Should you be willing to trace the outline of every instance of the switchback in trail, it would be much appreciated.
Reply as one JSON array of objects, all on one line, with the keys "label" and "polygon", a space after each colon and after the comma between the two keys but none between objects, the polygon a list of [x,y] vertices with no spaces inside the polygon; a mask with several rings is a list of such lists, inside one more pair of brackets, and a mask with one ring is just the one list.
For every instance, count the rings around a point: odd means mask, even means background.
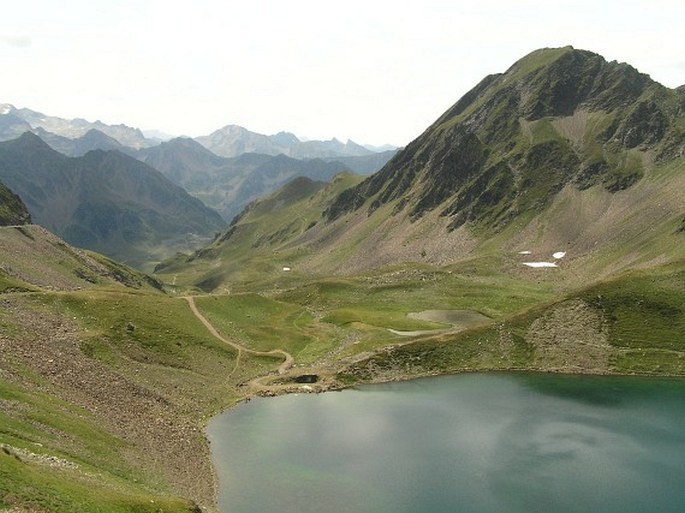
[{"label": "switchback in trail", "polygon": [[193,313],[214,337],[237,350],[238,354],[233,372],[238,368],[242,354],[245,353],[257,356],[281,356],[285,359],[278,369],[278,374],[283,374],[292,367],[294,360],[292,356],[286,351],[279,349],[268,351],[258,351],[247,348],[221,335],[208,320],[202,314],[198,309],[192,296],[186,296],[183,298],[187,301],[190,308]]}]

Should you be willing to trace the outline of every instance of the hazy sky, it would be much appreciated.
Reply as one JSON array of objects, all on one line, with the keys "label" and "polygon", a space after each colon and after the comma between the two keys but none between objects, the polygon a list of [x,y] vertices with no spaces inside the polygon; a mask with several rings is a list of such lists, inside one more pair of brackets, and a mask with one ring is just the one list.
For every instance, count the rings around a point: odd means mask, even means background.
[{"label": "hazy sky", "polygon": [[685,84],[685,0],[550,0],[409,1],[209,0],[36,0],[19,2],[3,0],[0,28],[0,101],[67,118],[80,117],[193,136],[207,134],[229,123],[268,135],[285,129],[305,138],[354,140],[361,143],[404,145],[421,133],[428,125],[488,73],[503,72],[517,59],[537,48],[571,45],[600,53],[608,59],[628,62],[670,88]]}]

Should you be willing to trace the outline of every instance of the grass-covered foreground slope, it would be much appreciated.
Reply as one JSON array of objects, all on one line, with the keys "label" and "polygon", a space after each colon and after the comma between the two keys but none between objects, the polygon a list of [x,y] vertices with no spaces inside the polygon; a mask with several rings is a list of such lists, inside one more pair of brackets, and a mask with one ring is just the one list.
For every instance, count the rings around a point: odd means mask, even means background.
[{"label": "grass-covered foreground slope", "polygon": [[[202,430],[208,417],[247,395],[322,388],[448,372],[505,369],[685,375],[682,359],[685,296],[682,261],[624,274],[578,289],[572,266],[553,269],[526,269],[516,252],[477,258],[446,266],[406,264],[348,276],[312,276],[293,270],[274,280],[256,279],[260,267],[252,267],[235,292],[195,296],[200,313],[224,336],[245,349],[241,351],[214,338],[194,315],[183,298],[168,296],[132,270],[125,281],[114,279],[128,269],[96,256],[80,253],[35,227],[24,227],[25,232],[7,227],[0,240],[30,241],[42,257],[34,262],[34,275],[16,273],[0,295],[0,445],[0,506],[15,511],[169,511],[213,510],[215,489],[208,449]],[[276,349],[288,351],[295,366],[277,375],[280,358],[256,355]],[[114,273],[86,274],[79,266],[89,259]],[[301,375],[318,375],[318,383],[298,384]]]},{"label": "grass-covered foreground slope", "polygon": [[163,287],[160,282],[140,272],[118,263],[98,254],[85,251],[70,246],[58,237],[37,225],[0,227],[0,256],[2,260],[0,271],[0,292],[12,292],[48,290],[75,290],[107,285],[112,286],[123,286],[133,289],[151,288],[159,290]]},{"label": "grass-covered foreground slope", "polygon": [[185,300],[165,295],[156,281],[101,256],[76,250],[42,228],[28,226],[0,228],[0,441],[0,510],[39,512],[197,511],[198,506],[207,511],[214,507],[215,482],[203,429],[206,419],[245,395],[237,384],[277,368],[278,360],[244,355],[236,368],[236,350],[214,338],[191,312]]}]

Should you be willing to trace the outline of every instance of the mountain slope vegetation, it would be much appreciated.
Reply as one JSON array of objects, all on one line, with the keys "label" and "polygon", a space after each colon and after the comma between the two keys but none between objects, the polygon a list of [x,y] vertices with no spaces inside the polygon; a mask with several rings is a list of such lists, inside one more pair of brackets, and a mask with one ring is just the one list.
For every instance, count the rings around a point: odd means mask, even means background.
[{"label": "mountain slope vegetation", "polygon": [[[189,255],[180,255],[159,265],[156,272],[168,277],[178,275],[176,283],[188,286],[196,286],[203,291],[210,292],[217,289],[233,287],[237,283],[256,281],[266,283],[283,274],[282,267],[288,267],[301,256],[299,247],[291,241],[299,237],[306,237],[320,220],[320,213],[340,192],[362,180],[361,176],[342,172],[329,183],[302,177],[296,178],[274,193],[247,206],[230,224],[227,229],[208,246]],[[213,271],[208,271],[209,261],[216,262]]]},{"label": "mountain slope vegetation", "polygon": [[[394,379],[405,370],[410,374],[451,371],[465,368],[552,368],[575,372],[658,372],[660,368],[680,375],[682,369],[671,360],[681,358],[682,348],[670,330],[661,342],[639,342],[629,351],[621,347],[617,337],[607,339],[610,346],[599,361],[583,362],[574,351],[574,329],[593,324],[583,336],[592,338],[596,326],[630,326],[632,340],[652,340],[647,327],[667,319],[649,309],[611,306],[591,298],[593,287],[605,288],[599,297],[623,297],[627,305],[649,298],[668,297],[662,311],[679,327],[684,306],[681,288],[670,289],[669,278],[680,276],[685,260],[682,193],[685,189],[685,107],[682,91],[667,89],[626,64],[607,62],[599,55],[569,47],[534,51],[502,74],[487,77],[376,174],[323,197],[320,189],[304,209],[301,197],[289,200],[288,187],[248,208],[211,246],[159,268],[162,277],[171,271],[179,281],[209,291],[254,290],[325,309],[321,315],[345,326],[388,326],[398,309],[406,314],[432,308],[424,297],[434,297],[433,309],[476,306],[478,311],[515,327],[513,338],[481,353],[483,339],[475,337],[469,347],[475,360],[462,354],[453,365],[426,369],[416,344],[388,345],[389,355],[409,353],[415,369],[409,372],[406,360],[385,359],[382,352],[356,361],[367,370],[350,367],[350,379]],[[558,323],[549,324],[551,332],[567,332],[566,354],[554,354],[537,345],[539,331],[524,332],[518,327],[517,307],[527,322],[540,324],[548,311],[559,311]],[[403,291],[402,300],[383,315],[383,300],[360,311],[360,297],[352,284],[357,281],[386,283],[384,291]],[[414,284],[424,293],[410,294],[412,278],[447,280],[456,273],[462,280],[449,300],[442,299],[432,284]],[[526,291],[540,303],[515,302],[505,309],[488,310],[503,300],[504,283],[514,291]],[[462,344],[464,334],[428,337],[424,345],[451,351]],[[327,299],[331,279],[342,292],[332,313]],[[481,303],[468,293],[477,282],[487,299]],[[643,367],[627,360],[647,350]],[[340,353],[352,359],[363,349],[355,346]],[[302,211],[307,230],[298,229]],[[376,340],[388,342],[386,337],[374,331]],[[293,269],[290,273],[279,272],[280,265]],[[309,291],[305,296],[293,291],[298,288]],[[555,357],[566,362],[555,367]],[[478,329],[490,334],[494,327]]]},{"label": "mountain slope vegetation", "polygon": [[[207,444],[201,430],[204,418],[233,403],[239,394],[233,381],[227,383],[225,378],[235,366],[235,351],[214,339],[190,312],[184,300],[164,295],[160,282],[102,256],[77,250],[39,226],[0,227],[0,352],[0,508],[15,511],[86,512],[160,511],[191,512],[211,509],[216,492]],[[233,379],[238,381],[264,371],[261,361],[247,357]]]},{"label": "mountain slope vegetation", "polygon": [[608,273],[650,258],[675,259],[681,254],[674,238],[683,217],[682,199],[685,144],[684,97],[682,91],[667,89],[626,64],[608,62],[594,53],[568,48],[538,50],[518,61],[505,73],[486,77],[377,173],[340,194],[324,211],[322,220],[302,243],[303,267],[322,273],[354,272],[382,265],[413,261],[444,265],[486,253],[519,250],[550,254],[562,250],[579,259],[577,271],[591,278],[600,266]]},{"label": "mountain slope vegetation", "polygon": [[598,184],[612,193],[627,189],[642,178],[653,166],[670,160],[681,152],[685,141],[682,125],[683,96],[676,91],[665,88],[628,65],[607,62],[599,55],[568,48],[537,51],[514,64],[506,73],[487,77],[444,114],[427,130],[378,174],[341,196],[326,213],[330,220],[365,205],[369,212],[392,201],[413,220],[435,209],[450,219],[450,229],[455,229],[469,221],[484,221],[490,226],[502,226],[515,217],[545,207],[567,183],[582,191]]}]

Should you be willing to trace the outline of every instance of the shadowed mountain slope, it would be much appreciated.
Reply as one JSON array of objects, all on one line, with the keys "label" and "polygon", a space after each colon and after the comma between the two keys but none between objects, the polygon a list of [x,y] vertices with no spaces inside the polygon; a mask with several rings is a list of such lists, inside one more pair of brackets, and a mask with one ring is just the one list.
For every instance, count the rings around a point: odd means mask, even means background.
[{"label": "shadowed mountain slope", "polygon": [[155,168],[209,206],[216,209],[228,222],[236,215],[252,200],[271,193],[279,187],[298,176],[305,176],[313,180],[328,181],[336,174],[347,169],[345,165],[337,161],[327,162],[320,159],[301,160],[282,155],[269,155],[257,153],[247,153],[231,158],[219,157],[192,139],[178,138],[135,153],[137,158]]},{"label": "shadowed mountain slope", "polygon": [[17,140],[0,143],[0,178],[18,194],[26,204],[35,223],[42,225],[74,245],[98,251],[128,263],[139,265],[172,253],[176,250],[209,238],[224,225],[219,215],[172,183],[157,171],[130,157],[118,152],[93,151],[80,158],[69,158],[55,151],[35,135],[27,133]]},{"label": "shadowed mountain slope", "polygon": [[626,189],[642,178],[654,164],[670,161],[681,153],[685,142],[683,127],[683,94],[667,89],[626,64],[608,63],[599,54],[568,48],[536,51],[515,64],[504,74],[488,76],[445,113],[417,139],[395,157],[381,172],[339,197],[327,212],[329,220],[365,206],[370,213],[382,205],[394,203],[394,212],[404,211],[414,220],[435,209],[450,219],[450,228],[454,229],[469,221],[485,221],[489,226],[502,227],[516,216],[545,207],[565,185],[570,184],[580,191],[598,184],[612,193]]},{"label": "shadowed mountain slope", "polygon": [[30,213],[22,201],[21,198],[8,189],[4,184],[0,183],[0,226],[19,225],[29,224],[31,221]]}]

